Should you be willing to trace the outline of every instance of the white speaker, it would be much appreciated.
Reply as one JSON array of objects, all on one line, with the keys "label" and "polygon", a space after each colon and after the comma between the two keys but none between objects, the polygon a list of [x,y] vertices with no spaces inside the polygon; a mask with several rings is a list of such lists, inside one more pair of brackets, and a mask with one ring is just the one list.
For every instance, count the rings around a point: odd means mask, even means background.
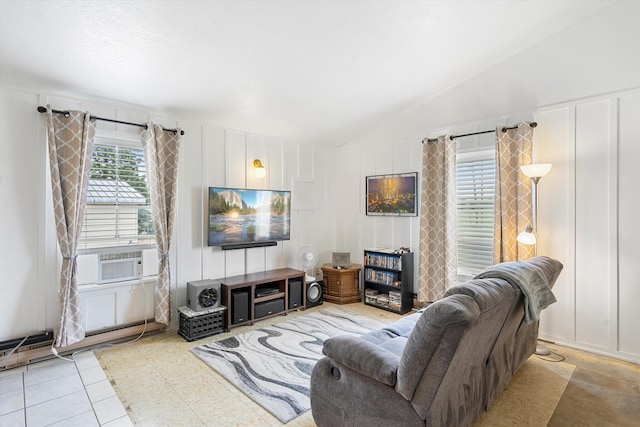
[{"label": "white speaker", "polygon": [[197,312],[211,309],[219,307],[221,295],[220,290],[220,282],[216,282],[208,279],[206,280],[202,280],[190,282],[187,282],[187,304],[190,309]]}]

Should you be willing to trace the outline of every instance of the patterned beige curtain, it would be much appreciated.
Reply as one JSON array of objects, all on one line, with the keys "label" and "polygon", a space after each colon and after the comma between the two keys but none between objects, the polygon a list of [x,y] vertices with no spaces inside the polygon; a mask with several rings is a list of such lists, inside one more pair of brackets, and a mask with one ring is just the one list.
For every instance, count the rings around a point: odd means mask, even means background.
[{"label": "patterned beige curtain", "polygon": [[510,129],[503,133],[501,125],[496,128],[497,141],[496,146],[496,178],[495,201],[494,263],[522,260],[530,258],[534,255],[534,246],[521,245],[516,240],[519,233],[525,230],[532,220],[532,193],[531,180],[521,173],[520,165],[532,163],[533,129],[528,121],[518,124],[517,129]]},{"label": "patterned beige curtain", "polygon": [[423,141],[423,157],[421,198],[419,279],[418,300],[422,302],[433,302],[441,298],[446,290],[457,283],[457,239],[456,216],[456,143],[447,136],[439,136],[436,142]]},{"label": "patterned beige curtain", "polygon": [[173,230],[177,188],[179,150],[182,138],[180,128],[176,132],[166,131],[160,126],[149,123],[146,130],[142,131],[142,143],[145,155],[153,219],[159,258],[159,267],[155,303],[155,321],[164,324],[169,324],[171,319],[170,304],[170,292],[171,280],[169,258],[169,252]]},{"label": "patterned beige curtain", "polygon": [[65,347],[83,340],[85,335],[83,327],[77,284],[77,244],[82,228],[82,224],[86,203],[86,198],[90,172],[91,157],[95,132],[95,121],[90,120],[90,113],[71,111],[67,114],[53,113],[51,107],[47,104],[47,133],[54,211],[58,243],[63,257],[61,271],[59,295],[61,310],[60,322],[55,342],[55,347]]}]

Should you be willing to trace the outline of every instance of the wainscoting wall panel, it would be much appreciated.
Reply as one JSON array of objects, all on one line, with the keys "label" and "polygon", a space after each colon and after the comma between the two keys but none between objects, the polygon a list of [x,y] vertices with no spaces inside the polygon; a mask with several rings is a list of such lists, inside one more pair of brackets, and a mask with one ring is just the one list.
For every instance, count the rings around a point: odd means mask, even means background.
[{"label": "wainscoting wall panel", "polygon": [[575,162],[576,166],[576,235],[575,239],[576,273],[576,324],[581,326],[576,330],[576,341],[581,344],[599,347],[605,349],[609,347],[610,322],[616,320],[609,317],[611,301],[610,292],[612,285],[610,274],[611,268],[609,254],[611,253],[610,238],[609,196],[611,175],[609,163],[610,137],[609,126],[611,110],[609,99],[594,102],[578,104],[576,110]]},{"label": "wainscoting wall panel", "polygon": [[387,218],[381,218],[366,215],[366,177],[378,174],[377,170],[383,170],[390,171],[391,164],[387,169],[377,169],[376,165],[377,161],[377,153],[387,151],[384,147],[390,145],[385,143],[379,143],[369,147],[359,147],[359,162],[355,164],[360,167],[354,167],[353,172],[357,173],[356,177],[357,181],[357,191],[347,193],[352,197],[357,193],[357,212],[359,221],[360,237],[359,241],[360,245],[353,247],[355,242],[351,242],[350,251],[354,251],[359,246],[367,248],[382,246],[389,246],[390,243],[376,244],[385,240],[378,240],[378,233],[384,233],[382,221]]},{"label": "wainscoting wall panel", "polygon": [[308,145],[299,145],[297,152],[297,176],[302,179],[314,179],[314,167],[313,169],[314,152],[313,147]]},{"label": "wainscoting wall panel", "polygon": [[575,259],[574,255],[575,180],[575,170],[574,163],[570,161],[574,154],[574,106],[563,106],[538,112],[535,119],[539,124],[535,131],[535,153],[537,161],[552,163],[552,168],[549,174],[540,180],[538,187],[539,212],[538,217],[538,254],[551,256],[561,261],[564,268],[553,289],[558,301],[545,309],[540,327],[540,337],[570,342],[575,340],[575,307],[573,303],[575,299]]},{"label": "wainscoting wall panel", "polygon": [[112,327],[140,322],[154,317],[154,292],[156,280],[148,278],[143,281],[127,282],[103,285],[88,285],[79,287],[80,302],[83,319],[83,326],[86,332],[90,332]]},{"label": "wainscoting wall panel", "polygon": [[339,148],[337,159],[338,181],[335,192],[336,196],[337,222],[337,249],[355,254],[359,251],[362,245],[361,240],[361,225],[364,215],[362,208],[364,205],[360,199],[361,195],[361,177],[365,176],[361,170],[361,146],[347,146]]},{"label": "wainscoting wall panel", "polygon": [[637,196],[640,178],[637,160],[640,156],[640,127],[637,118],[640,114],[640,91],[632,90],[603,95],[543,108],[533,113],[539,124],[534,134],[538,161],[553,163],[552,171],[539,183],[539,238],[538,253],[553,256],[562,261],[565,267],[554,289],[558,301],[543,312],[541,317],[540,338],[565,345],[640,363],[640,335],[636,332],[640,319],[637,304],[640,294],[640,276],[637,217],[640,202]]},{"label": "wainscoting wall panel", "polygon": [[[189,185],[197,195],[194,199],[180,205],[181,209],[189,213],[191,220],[180,224],[180,229],[194,236],[192,240],[184,241],[180,251],[182,258],[189,258],[188,269],[183,272],[184,276],[178,283],[185,283],[189,281],[214,278],[226,275],[225,267],[226,259],[226,254],[218,248],[209,247],[207,242],[208,210],[208,187],[224,185],[227,181],[228,157],[227,141],[230,135],[225,130],[209,126],[202,126],[202,137],[187,146],[183,146],[183,156],[188,150],[193,161],[189,163],[185,162],[181,165],[183,172],[188,175]],[[244,144],[244,135],[239,135],[240,143]],[[245,263],[243,258],[240,263]]]},{"label": "wainscoting wall panel", "polygon": [[619,291],[619,329],[618,333],[619,339],[618,350],[629,357],[640,358],[640,343],[638,327],[640,323],[640,311],[638,307],[640,300],[640,228],[638,218],[640,210],[640,168],[638,163],[640,159],[640,92],[619,97],[619,123],[618,180],[618,205]]}]

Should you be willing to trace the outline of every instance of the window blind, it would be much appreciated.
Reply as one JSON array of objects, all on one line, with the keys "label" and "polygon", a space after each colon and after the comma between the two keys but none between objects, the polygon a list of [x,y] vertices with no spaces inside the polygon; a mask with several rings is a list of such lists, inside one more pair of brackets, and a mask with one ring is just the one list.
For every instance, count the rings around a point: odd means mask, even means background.
[{"label": "window blind", "polygon": [[91,159],[91,169],[87,197],[87,203],[79,245],[79,249],[86,249],[154,244],[155,240],[147,180],[147,176],[142,147],[113,143],[95,143]]},{"label": "window blind", "polygon": [[464,161],[458,161],[456,169],[457,220],[458,242],[458,273],[462,276],[472,276],[493,264],[494,209],[495,181],[495,158],[491,157]]}]

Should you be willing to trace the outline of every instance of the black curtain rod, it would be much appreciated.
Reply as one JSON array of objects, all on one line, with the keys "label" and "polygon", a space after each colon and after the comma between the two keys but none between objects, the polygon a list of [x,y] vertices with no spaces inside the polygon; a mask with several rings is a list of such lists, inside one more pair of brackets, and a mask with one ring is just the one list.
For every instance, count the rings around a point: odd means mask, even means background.
[{"label": "black curtain rod", "polygon": [[[128,125],[140,127],[144,128],[145,130],[149,127],[145,124],[136,123],[123,121],[112,119],[104,118],[96,116],[91,115],[89,119],[94,119],[109,122]],[[69,111],[51,109],[53,113],[62,114],[66,117],[70,115]],[[37,108],[38,112],[42,113],[46,113],[46,107],[38,106]],[[177,133],[177,129],[167,129],[163,128],[164,131],[170,132]],[[181,131],[180,135],[184,135],[184,131],[182,129]]]},{"label": "black curtain rod", "polygon": [[[483,134],[495,132],[495,130],[488,130],[484,131],[480,131],[471,133],[456,135],[450,135],[450,140],[457,138],[476,135],[481,134]],[[516,126],[506,127],[506,126],[501,128],[501,132],[506,132],[508,130],[517,129],[518,125],[514,125]],[[434,138],[430,139],[426,140],[427,143],[436,142],[438,138]],[[533,128],[537,127],[537,122],[531,122],[529,126]],[[424,144],[425,140],[422,141]]]}]

